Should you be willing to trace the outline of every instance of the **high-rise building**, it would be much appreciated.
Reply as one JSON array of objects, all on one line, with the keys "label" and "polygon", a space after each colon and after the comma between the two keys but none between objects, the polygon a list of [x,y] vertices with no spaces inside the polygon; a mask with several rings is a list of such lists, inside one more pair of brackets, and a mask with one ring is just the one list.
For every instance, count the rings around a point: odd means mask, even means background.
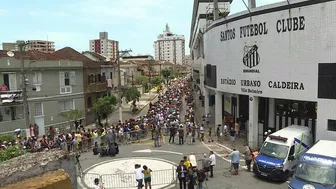
[{"label": "high-rise building", "polygon": [[184,35],[180,35],[174,34],[170,31],[168,24],[166,24],[166,28],[163,33],[158,36],[156,41],[154,42],[155,56],[155,60],[163,60],[168,61],[175,64],[179,64],[181,65],[185,63],[185,39]]},{"label": "high-rise building", "polygon": [[99,35],[99,39],[90,40],[90,48],[89,48],[91,52],[94,52],[101,55],[106,57],[112,60],[116,60],[119,48],[119,42],[117,41],[108,39],[108,32],[100,32]]},{"label": "high-rise building", "polygon": [[[55,45],[53,41],[39,40],[27,40],[28,44],[25,46],[25,50],[37,50],[41,52],[47,53],[51,53],[55,52]],[[2,43],[3,49],[3,50],[14,51],[19,51],[19,47],[18,44],[23,42],[25,41],[19,40],[13,43]]]}]

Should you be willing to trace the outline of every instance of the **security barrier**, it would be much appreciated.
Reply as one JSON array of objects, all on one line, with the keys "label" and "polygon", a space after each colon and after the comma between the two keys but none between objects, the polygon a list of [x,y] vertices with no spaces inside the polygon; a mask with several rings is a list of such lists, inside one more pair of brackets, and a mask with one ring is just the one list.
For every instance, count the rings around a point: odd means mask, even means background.
[{"label": "security barrier", "polygon": [[85,152],[91,150],[94,146],[96,142],[99,148],[101,144],[105,145],[113,141],[119,145],[123,145],[142,142],[143,139],[147,137],[147,131],[143,130],[138,130],[140,131],[134,131],[126,132],[122,134],[116,133],[112,134],[107,134],[103,137],[99,137],[95,138],[96,137],[89,138],[85,137],[79,142],[75,140],[69,140],[63,141],[55,146],[59,145],[60,149],[73,152],[76,151],[80,151]]},{"label": "security barrier", "polygon": [[[214,171],[219,170],[227,170],[225,169],[229,170],[231,167],[231,162],[228,160],[224,160],[224,159],[217,156],[216,159],[216,163],[214,167]],[[201,168],[202,166],[203,159],[199,159],[197,162],[198,167]]]},{"label": "security barrier", "polygon": [[[137,184],[135,176],[135,173],[127,173],[109,174],[105,174],[101,175],[93,173],[84,173],[82,179],[82,183],[87,186],[84,187],[93,188],[94,184],[93,182],[95,178],[99,178],[105,189],[113,189],[132,188],[136,188]],[[176,184],[176,178],[177,176],[176,171],[176,167],[172,167],[172,169],[160,170],[156,170],[152,172],[152,175],[151,180],[152,186],[158,186],[163,187]]]}]

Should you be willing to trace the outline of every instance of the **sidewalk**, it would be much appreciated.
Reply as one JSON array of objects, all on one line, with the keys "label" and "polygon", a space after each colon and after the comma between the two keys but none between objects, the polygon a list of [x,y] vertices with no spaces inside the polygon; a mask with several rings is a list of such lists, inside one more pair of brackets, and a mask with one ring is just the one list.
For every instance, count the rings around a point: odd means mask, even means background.
[{"label": "sidewalk", "polygon": [[[229,137],[227,140],[221,140],[216,136],[216,132],[217,126],[215,126],[215,117],[216,113],[214,107],[209,107],[209,112],[211,116],[210,120],[210,124],[209,124],[212,129],[212,138],[214,141],[214,143],[226,149],[231,152],[233,147]],[[203,120],[202,116],[205,115],[205,108],[201,107],[201,103],[199,99],[199,94],[195,92],[193,92],[195,104],[195,122],[199,124],[203,122]],[[246,138],[243,133],[240,138],[236,138],[235,145],[236,149],[242,153],[245,149],[245,146],[247,142],[245,138]],[[204,143],[209,144],[209,138],[208,129],[206,129]]]}]

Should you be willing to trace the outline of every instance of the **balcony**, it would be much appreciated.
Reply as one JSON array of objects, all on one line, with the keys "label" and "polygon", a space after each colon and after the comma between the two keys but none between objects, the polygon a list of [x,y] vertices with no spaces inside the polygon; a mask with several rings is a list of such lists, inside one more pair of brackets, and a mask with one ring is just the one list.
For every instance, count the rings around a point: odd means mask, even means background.
[{"label": "balcony", "polygon": [[22,103],[22,92],[21,90],[18,90],[14,91],[0,91],[0,105],[4,105],[8,104],[9,105],[13,103]]}]

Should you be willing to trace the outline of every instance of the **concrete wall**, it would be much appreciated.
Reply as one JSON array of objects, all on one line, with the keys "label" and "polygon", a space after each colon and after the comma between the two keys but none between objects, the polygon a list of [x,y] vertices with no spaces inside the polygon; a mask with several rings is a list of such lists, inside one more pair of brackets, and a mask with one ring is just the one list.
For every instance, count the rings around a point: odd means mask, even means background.
[{"label": "concrete wall", "polygon": [[22,156],[15,158],[1,164],[0,167],[0,188],[10,184],[16,183],[20,181],[38,176],[48,172],[55,171],[61,169],[68,174],[71,180],[72,186],[73,189],[77,189],[77,174],[75,164],[75,157],[63,151],[57,150],[51,150],[49,151],[45,151],[43,152],[26,154]]},{"label": "concrete wall", "polygon": [[68,174],[63,171],[65,170],[60,170],[52,172],[51,172],[43,174],[43,175],[28,179],[21,181],[17,183],[8,185],[2,188],[3,189],[53,189],[57,188],[68,189],[73,189],[72,184]]},{"label": "concrete wall", "polygon": [[[30,123],[33,124],[38,122],[40,126],[57,126],[67,121],[57,115],[61,112],[59,102],[67,100],[73,101],[73,109],[84,110],[83,79],[83,69],[82,71],[83,64],[82,62],[61,60],[62,61],[40,61],[32,62],[25,59],[25,67],[27,71],[27,78],[29,81],[29,85],[27,86],[27,90],[29,105],[29,109]],[[19,60],[12,58],[0,58],[0,85],[3,85],[3,78],[2,73],[15,73],[16,77],[16,89],[21,91],[21,77],[20,68],[21,64]],[[15,105],[16,113],[15,120],[2,119],[0,123],[0,132],[5,132],[12,131],[18,128],[25,129],[26,127],[23,114],[23,108],[22,104]],[[75,72],[74,77],[71,77],[74,81],[71,86],[71,93],[61,94],[60,89],[60,72]],[[8,107],[0,106],[0,114],[2,117],[9,116]],[[41,80],[38,85],[34,83],[34,73],[41,73]],[[42,105],[43,115],[37,115],[36,107],[40,102]],[[38,86],[41,90],[34,91],[32,90]]]}]

